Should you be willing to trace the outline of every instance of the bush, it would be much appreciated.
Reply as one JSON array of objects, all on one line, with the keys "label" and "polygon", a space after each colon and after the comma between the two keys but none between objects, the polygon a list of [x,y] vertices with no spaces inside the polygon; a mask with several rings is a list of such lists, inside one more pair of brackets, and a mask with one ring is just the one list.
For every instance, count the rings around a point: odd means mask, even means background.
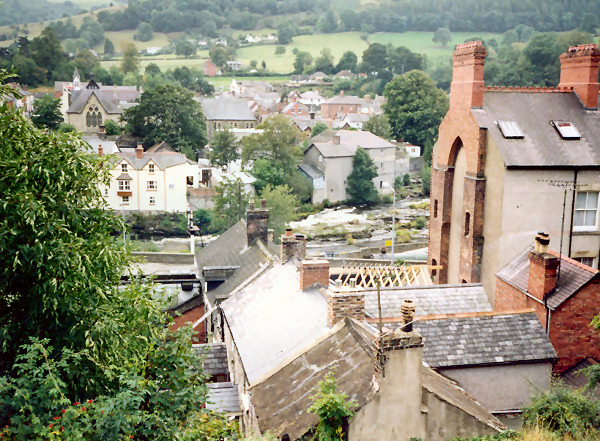
[{"label": "bush", "polygon": [[277,55],[284,54],[286,51],[286,47],[284,46],[277,46],[275,50],[275,55]]},{"label": "bush", "polygon": [[109,119],[107,120],[106,120],[104,125],[105,125],[106,134],[110,136],[120,135],[122,132],[122,128],[114,121],[110,119]]},{"label": "bush", "polygon": [[403,178],[403,185],[406,186],[410,186],[411,184],[411,180],[409,174],[405,174]]},{"label": "bush", "polygon": [[58,128],[59,133],[63,133],[76,132],[77,130],[75,126],[71,124],[65,123],[61,123]]},{"label": "bush", "polygon": [[396,242],[399,243],[409,243],[411,240],[411,234],[409,230],[403,229],[398,229],[396,232]]},{"label": "bush", "polygon": [[394,199],[392,194],[385,194],[380,196],[380,202],[384,204],[392,204]]},{"label": "bush", "polygon": [[428,196],[430,195],[431,173],[431,168],[429,167],[425,167],[421,170],[420,175],[420,176],[422,183],[422,194]]},{"label": "bush", "polygon": [[425,226],[427,221],[425,217],[420,216],[415,219],[414,220],[412,223],[414,226],[414,228],[421,229],[423,229]]}]

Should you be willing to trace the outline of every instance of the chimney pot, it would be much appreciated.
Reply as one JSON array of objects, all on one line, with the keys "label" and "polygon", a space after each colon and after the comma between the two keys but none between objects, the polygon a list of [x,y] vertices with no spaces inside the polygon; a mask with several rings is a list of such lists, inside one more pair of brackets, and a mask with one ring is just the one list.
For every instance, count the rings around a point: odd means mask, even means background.
[{"label": "chimney pot", "polygon": [[266,199],[261,199],[260,203],[261,205],[261,209],[265,209],[267,208],[266,203]]},{"label": "chimney pot", "polygon": [[596,109],[598,105],[599,88],[598,77],[600,62],[600,52],[596,44],[588,44],[584,45],[572,46],[560,56],[561,70],[558,88],[571,87],[581,101],[585,108],[592,109]]},{"label": "chimney pot", "polygon": [[356,278],[350,278],[349,281],[349,287],[353,289],[356,288]]},{"label": "chimney pot", "polygon": [[411,332],[413,327],[412,323],[414,318],[415,312],[415,304],[413,300],[409,299],[405,299],[401,305],[401,312],[403,319],[403,323],[402,330],[405,332]]},{"label": "chimney pot", "polygon": [[292,235],[292,230],[287,228],[285,234],[281,236],[281,249],[280,256],[281,260],[285,262],[294,256],[301,259],[304,259],[306,255],[306,237],[301,234]]},{"label": "chimney pot", "polygon": [[291,231],[294,231],[290,228],[287,228],[285,231],[285,236],[292,236],[293,232]]}]

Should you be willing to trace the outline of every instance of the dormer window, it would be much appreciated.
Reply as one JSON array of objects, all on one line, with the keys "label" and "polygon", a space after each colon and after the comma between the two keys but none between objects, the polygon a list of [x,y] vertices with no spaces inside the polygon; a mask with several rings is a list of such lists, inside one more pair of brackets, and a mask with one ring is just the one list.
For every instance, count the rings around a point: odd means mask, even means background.
[{"label": "dormer window", "polygon": [[506,139],[520,139],[524,138],[524,134],[517,122],[513,121],[496,121],[497,124],[501,132]]},{"label": "dormer window", "polygon": [[126,163],[122,163],[124,164],[121,164],[121,169],[122,173],[127,173],[128,171],[128,165]]},{"label": "dormer window", "polygon": [[154,164],[150,164],[149,163],[148,168],[149,173],[153,173],[155,172],[155,168]]},{"label": "dormer window", "polygon": [[573,123],[566,121],[552,121],[551,123],[560,135],[562,139],[569,140],[576,140],[581,139],[581,135],[577,128],[575,127]]}]

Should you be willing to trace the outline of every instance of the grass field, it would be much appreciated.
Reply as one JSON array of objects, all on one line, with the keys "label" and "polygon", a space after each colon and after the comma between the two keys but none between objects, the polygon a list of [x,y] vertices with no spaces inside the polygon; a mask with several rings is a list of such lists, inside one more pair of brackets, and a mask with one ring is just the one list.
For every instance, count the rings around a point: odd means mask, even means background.
[{"label": "grass field", "polygon": [[292,43],[286,46],[286,50],[285,54],[279,55],[274,55],[276,45],[259,45],[238,49],[237,54],[238,59],[248,65],[251,60],[255,60],[260,64],[262,60],[265,60],[268,69],[277,72],[287,73],[293,71],[293,64],[295,57],[292,51],[295,47],[300,50],[309,52],[315,57],[319,56],[321,50],[326,47],[330,49],[336,61],[340,58],[343,53],[348,50],[354,50],[359,56],[367,47],[367,43],[360,38],[360,33],[356,32],[348,32],[344,33],[307,35],[294,37]]},{"label": "grass field", "polygon": [[377,33],[369,35],[368,39],[369,43],[393,44],[395,46],[405,46],[414,52],[426,54],[429,61],[435,64],[449,60],[456,44],[462,43],[467,39],[474,37],[479,37],[485,39],[494,38],[498,39],[499,34],[483,33],[452,33],[452,39],[445,48],[432,41],[433,33],[429,32],[406,32],[404,33]]}]

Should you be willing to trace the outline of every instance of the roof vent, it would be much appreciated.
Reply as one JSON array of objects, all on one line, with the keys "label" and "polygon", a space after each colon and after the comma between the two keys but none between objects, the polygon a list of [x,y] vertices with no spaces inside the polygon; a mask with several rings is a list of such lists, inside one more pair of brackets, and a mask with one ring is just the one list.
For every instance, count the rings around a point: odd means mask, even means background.
[{"label": "roof vent", "polygon": [[552,121],[551,123],[563,139],[570,140],[575,139],[573,140],[581,139],[581,135],[577,128],[570,122],[566,121]]},{"label": "roof vent", "polygon": [[508,139],[520,139],[524,138],[524,134],[517,122],[513,121],[496,121],[497,124],[504,137]]}]

